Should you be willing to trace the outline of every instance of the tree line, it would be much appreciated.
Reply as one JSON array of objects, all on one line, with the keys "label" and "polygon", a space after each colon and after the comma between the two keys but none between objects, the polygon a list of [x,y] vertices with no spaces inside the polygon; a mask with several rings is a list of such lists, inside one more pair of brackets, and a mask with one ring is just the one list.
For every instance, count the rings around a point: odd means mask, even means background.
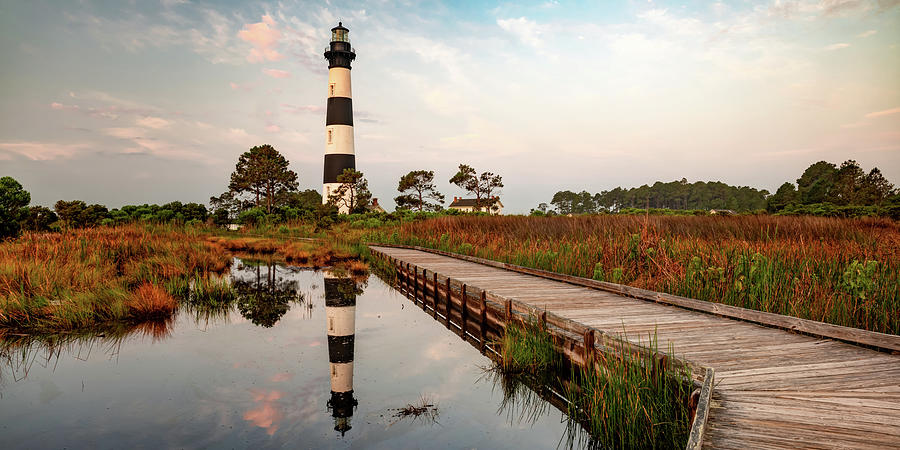
[{"label": "tree line", "polygon": [[[262,220],[275,221],[286,218],[305,218],[318,220],[325,216],[334,216],[338,209],[352,214],[370,211],[373,196],[363,173],[354,169],[346,169],[337,178],[338,186],[325,201],[313,190],[298,192],[298,175],[289,168],[288,160],[271,145],[261,145],[252,148],[240,156],[232,174],[226,191],[218,196],[211,197],[209,202],[215,217],[229,218],[244,223],[254,223]],[[401,194],[394,199],[399,210],[438,211],[443,209],[444,197],[434,184],[434,171],[414,170],[400,177],[397,190]],[[448,181],[474,197],[477,208],[488,208],[494,204],[493,197],[497,196],[503,185],[501,176],[487,171],[480,174],[469,165],[460,164],[457,173]]]},{"label": "tree line", "polygon": [[879,215],[896,216],[900,211],[900,196],[894,186],[885,179],[877,167],[866,174],[855,160],[848,160],[839,166],[823,161],[812,163],[794,183],[786,182],[773,194],[764,189],[757,189],[746,186],[733,186],[720,182],[689,182],[685,179],[666,183],[659,181],[653,184],[632,188],[619,187],[598,193],[563,191],[556,192],[549,203],[540,203],[531,214],[586,214],[610,212],[614,213],[635,208],[644,209],[709,211],[714,210],[729,210],[737,212],[766,212],[780,214],[856,215]]},{"label": "tree line", "polygon": [[[128,205],[112,209],[100,204],[88,204],[81,200],[59,200],[52,209],[42,206],[29,206],[31,195],[12,177],[0,177],[0,239],[17,235],[22,231],[54,231],[137,222],[192,224],[204,222],[220,226],[236,222],[244,224],[278,223],[290,220],[308,220],[325,227],[338,220],[338,209],[354,214],[368,212],[373,201],[364,173],[349,168],[336,178],[340,186],[324,202],[319,192],[311,189],[299,191],[298,174],[290,169],[288,160],[272,146],[266,144],[253,147],[240,155],[228,183],[226,191],[209,199],[209,208],[202,204],[174,202],[163,204]],[[444,197],[434,185],[434,171],[414,170],[401,177],[398,186],[399,195],[395,200],[400,211],[443,211]],[[449,181],[474,197],[477,209],[490,208],[503,185],[501,176],[490,172],[477,173],[471,166],[460,164],[457,172]]]}]

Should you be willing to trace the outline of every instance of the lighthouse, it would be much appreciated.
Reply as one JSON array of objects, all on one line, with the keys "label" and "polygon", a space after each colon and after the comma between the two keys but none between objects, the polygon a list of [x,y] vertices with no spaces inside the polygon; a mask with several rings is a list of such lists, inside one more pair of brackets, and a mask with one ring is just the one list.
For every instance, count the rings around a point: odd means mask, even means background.
[{"label": "lighthouse", "polygon": [[[326,145],[324,163],[324,174],[322,198],[323,204],[328,202],[329,196],[340,186],[336,179],[346,169],[355,169],[354,141],[350,65],[356,55],[349,41],[349,30],[340,23],[332,31],[331,43],[323,55],[328,61],[329,72],[326,120]],[[349,213],[348,207],[343,205],[339,207],[339,212],[344,214]]]},{"label": "lighthouse", "polygon": [[356,283],[351,279],[338,277],[327,271],[324,280],[329,361],[331,393],[327,406],[332,413],[336,430],[342,434],[351,429],[350,420],[357,402],[353,395],[353,372],[356,296]]}]

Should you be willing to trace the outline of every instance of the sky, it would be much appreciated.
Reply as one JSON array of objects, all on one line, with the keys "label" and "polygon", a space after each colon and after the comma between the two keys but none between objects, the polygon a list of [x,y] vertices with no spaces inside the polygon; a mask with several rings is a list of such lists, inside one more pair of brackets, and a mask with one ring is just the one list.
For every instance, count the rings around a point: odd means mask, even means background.
[{"label": "sky", "polygon": [[524,213],[563,189],[592,192],[683,178],[775,189],[817,161],[857,160],[865,171],[878,166],[889,180],[900,185],[900,0],[618,2],[552,1],[526,2],[421,1],[301,2],[113,1],[0,1],[0,176],[14,176],[32,195],[32,204],[52,205],[58,199],[80,199],[115,207],[127,204],[206,201],[224,191],[239,155],[255,145],[271,144],[288,158],[303,188],[321,190],[328,63],[322,54],[339,19],[347,26],[358,57],[352,67],[356,162],[379,201],[390,210],[400,176],[412,170],[435,170],[438,188],[449,198],[465,194],[447,182],[461,162],[503,176],[505,212]]}]

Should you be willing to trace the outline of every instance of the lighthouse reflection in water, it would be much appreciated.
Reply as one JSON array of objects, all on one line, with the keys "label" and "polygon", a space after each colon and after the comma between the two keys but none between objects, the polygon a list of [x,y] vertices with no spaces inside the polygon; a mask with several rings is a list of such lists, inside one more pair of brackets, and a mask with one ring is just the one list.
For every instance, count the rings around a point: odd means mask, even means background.
[{"label": "lighthouse reflection in water", "polygon": [[351,418],[358,401],[354,398],[353,387],[353,370],[356,298],[360,291],[354,279],[339,276],[332,272],[326,271],[324,277],[328,345],[331,391],[331,395],[327,406],[333,417],[335,425],[334,429],[342,435],[351,429]]}]

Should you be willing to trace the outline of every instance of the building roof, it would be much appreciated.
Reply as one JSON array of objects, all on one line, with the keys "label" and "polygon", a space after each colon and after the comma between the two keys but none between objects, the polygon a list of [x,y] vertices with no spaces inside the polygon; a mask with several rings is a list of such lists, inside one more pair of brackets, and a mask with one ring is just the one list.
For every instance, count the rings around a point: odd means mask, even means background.
[{"label": "building roof", "polygon": [[[472,198],[470,199],[455,197],[453,201],[449,206],[450,208],[457,207],[477,207],[477,199]],[[492,202],[486,204],[485,206],[491,206],[495,204],[499,204],[502,208],[502,203],[500,202],[499,197],[494,197]]]}]

